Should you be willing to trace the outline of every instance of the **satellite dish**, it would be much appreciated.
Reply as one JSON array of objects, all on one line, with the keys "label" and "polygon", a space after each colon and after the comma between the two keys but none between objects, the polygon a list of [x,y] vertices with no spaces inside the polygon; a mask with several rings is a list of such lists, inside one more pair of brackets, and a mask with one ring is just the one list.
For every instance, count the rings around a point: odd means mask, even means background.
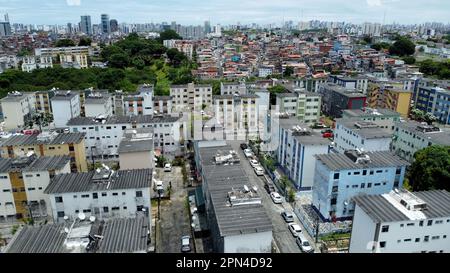
[{"label": "satellite dish", "polygon": [[96,217],[94,216],[90,216],[89,218],[90,222],[94,222],[96,219]]},{"label": "satellite dish", "polygon": [[84,213],[80,212],[78,215],[78,218],[82,221],[86,219],[86,215]]},{"label": "satellite dish", "polygon": [[66,214],[63,218],[64,220],[68,220],[69,218]]},{"label": "satellite dish", "polygon": [[69,233],[69,229],[66,227],[65,226],[64,231],[67,233]]},{"label": "satellite dish", "polygon": [[348,205],[348,201],[344,201],[344,206],[347,206]]}]

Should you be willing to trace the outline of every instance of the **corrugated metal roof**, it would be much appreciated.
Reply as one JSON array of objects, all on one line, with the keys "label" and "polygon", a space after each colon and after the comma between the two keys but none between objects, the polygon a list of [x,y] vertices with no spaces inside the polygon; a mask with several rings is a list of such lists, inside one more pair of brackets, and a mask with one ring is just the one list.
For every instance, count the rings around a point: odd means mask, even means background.
[{"label": "corrugated metal roof", "polygon": [[137,169],[135,170],[120,170],[112,175],[109,180],[105,180],[105,182],[94,182],[92,178],[95,172],[93,171],[85,173],[76,173],[60,174],[54,177],[44,192],[47,194],[53,194],[75,192],[84,192],[99,191],[123,189],[144,188],[151,186],[152,173],[152,169]]},{"label": "corrugated metal roof", "polygon": [[47,141],[41,141],[37,139],[37,135],[20,135],[12,136],[0,144],[0,146],[9,146],[32,145],[43,144],[52,145],[56,145],[69,143],[80,143],[85,138],[85,133],[80,133],[61,133],[57,135],[54,139]]},{"label": "corrugated metal roof", "polygon": [[34,161],[27,167],[22,170],[27,171],[35,171],[54,170],[58,170],[62,168],[68,163],[70,162],[70,157],[68,156],[47,156],[43,157],[39,157]]},{"label": "corrugated metal roof", "polygon": [[135,116],[111,116],[107,118],[104,124],[93,119],[93,117],[77,117],[73,118],[68,121],[67,126],[91,125],[98,125],[119,124],[129,124],[133,123],[140,124],[146,123],[150,124],[161,123],[172,123],[178,121],[181,117],[174,117],[167,115],[162,116],[142,115]]}]

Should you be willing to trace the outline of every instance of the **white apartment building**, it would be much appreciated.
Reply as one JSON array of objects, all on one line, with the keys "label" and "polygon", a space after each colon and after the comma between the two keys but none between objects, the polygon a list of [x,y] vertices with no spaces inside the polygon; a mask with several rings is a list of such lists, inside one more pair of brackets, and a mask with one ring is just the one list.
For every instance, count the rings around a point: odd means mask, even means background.
[{"label": "white apartment building", "polygon": [[80,116],[81,110],[80,95],[78,92],[64,91],[59,91],[59,90],[55,92],[55,95],[51,98],[52,112],[53,110],[54,123],[56,127],[66,127],[69,120],[76,117]]},{"label": "white apartment building", "polygon": [[72,68],[81,69],[88,68],[88,56],[83,54],[61,54],[59,55],[61,67],[66,68]]},{"label": "white apartment building", "polygon": [[144,84],[139,86],[138,85],[138,89],[136,93],[128,94],[124,95],[122,101],[123,99],[123,105],[124,115],[154,115],[153,104],[153,98],[154,86],[151,84]]},{"label": "white apartment building", "polygon": [[115,158],[119,155],[118,151],[120,143],[124,135],[125,130],[130,129],[149,128],[153,128],[154,133],[153,137],[154,149],[164,154],[174,155],[180,151],[180,140],[184,139],[184,135],[179,117],[140,115],[138,116],[111,116],[107,118],[78,117],[70,120],[67,124],[70,132],[81,132],[86,133],[85,138],[86,157],[103,158]]},{"label": "white apartment building", "polygon": [[356,118],[360,119],[364,121],[368,121],[372,122],[376,124],[380,127],[393,132],[394,128],[394,124],[400,120],[400,113],[393,111],[389,109],[381,108],[370,108],[366,107],[362,109],[347,109],[343,110],[342,115],[343,118]]},{"label": "white apartment building", "polygon": [[96,117],[100,116],[107,117],[113,115],[114,109],[114,105],[113,96],[107,93],[94,92],[87,95],[84,101],[84,109],[86,117]]},{"label": "white apartment building", "polygon": [[164,46],[170,49],[172,48],[176,48],[178,51],[183,53],[190,59],[192,59],[194,50],[194,42],[189,40],[164,40],[163,43]]},{"label": "white apartment building", "polygon": [[220,92],[221,90],[221,95],[232,95],[237,94],[242,95],[247,94],[247,88],[245,82],[238,82],[240,83],[234,82],[231,83],[221,82],[221,87]]},{"label": "white apartment building", "polygon": [[182,112],[188,110],[194,110],[194,106],[198,107],[197,111],[201,109],[203,105],[210,106],[212,103],[212,85],[197,85],[193,83],[190,83],[186,85],[172,85],[170,88],[170,96],[172,96],[176,112]]},{"label": "white apartment building", "polygon": [[310,92],[295,90],[297,91],[285,93],[278,93],[276,96],[276,103],[279,108],[280,113],[286,113],[293,116],[297,117],[297,119],[307,124],[312,124],[318,121],[320,117],[321,109],[321,97],[319,94]]},{"label": "white apartment building", "polygon": [[156,115],[157,114],[172,114],[173,104],[172,105],[173,98],[170,96],[154,96],[153,99],[153,109]]},{"label": "white apartment building", "polygon": [[37,57],[31,56],[27,56],[23,58],[21,67],[22,71],[27,72],[31,72],[36,69],[41,69],[50,67],[52,69],[53,65],[52,57],[48,56],[42,56],[38,58],[39,62],[36,61]]},{"label": "white apartment building", "polygon": [[310,190],[313,186],[316,161],[315,155],[322,154],[327,154],[329,150],[330,141],[319,134],[310,130],[307,124],[301,122],[294,117],[286,118],[280,117],[278,121],[279,130],[275,130],[272,140],[279,145],[276,151],[276,158],[281,167],[291,181],[293,181],[297,190]]},{"label": "white apartment building", "polygon": [[404,122],[399,122],[395,123],[394,131],[394,135],[392,143],[392,150],[398,155],[408,161],[412,162],[414,159],[414,152],[432,145],[450,146],[450,130],[428,125],[413,121],[406,121]]},{"label": "white apartment building", "polygon": [[119,156],[119,165],[121,170],[139,169],[154,168],[154,158],[153,135],[153,128],[142,128],[140,129],[130,129],[125,132],[125,136],[120,143],[118,150]]},{"label": "white apartment building", "polygon": [[9,130],[18,128],[24,126],[26,121],[30,118],[35,111],[35,97],[33,93],[24,93],[15,91],[13,92],[9,92],[8,95],[0,100],[1,105],[5,124],[4,129]]},{"label": "white apartment building", "polygon": [[51,214],[51,209],[48,197],[44,192],[50,181],[56,174],[65,173],[70,173],[70,160],[69,156],[61,156],[41,157],[37,158],[35,154],[32,153],[27,156],[14,159],[0,159],[0,178],[1,182],[0,189],[0,223],[8,221],[12,221],[17,218],[45,217]]},{"label": "white apartment building", "polygon": [[213,104],[216,121],[223,127],[226,138],[235,139],[235,138],[242,139],[254,138],[257,137],[259,130],[258,103],[257,101],[259,97],[253,94],[241,95],[219,95],[213,97],[214,105]]},{"label": "white apartment building", "polygon": [[357,148],[370,152],[379,151],[389,151],[391,145],[393,133],[387,129],[381,128],[373,122],[354,118],[349,119],[345,118],[336,119],[336,126],[334,130],[334,139],[335,147],[338,152],[343,153],[347,150],[353,150]]},{"label": "white apartment building", "polygon": [[90,216],[94,216],[98,219],[119,218],[128,218],[136,217],[141,212],[147,212],[151,211],[150,193],[152,177],[152,169],[126,170],[122,170],[116,171],[105,169],[97,169],[99,170],[82,173],[61,174],[54,177],[44,192],[49,195],[53,217],[55,222],[64,222],[64,215],[74,220],[81,212],[89,219]]},{"label": "white apartment building", "polygon": [[263,65],[265,66],[260,66],[258,69],[258,77],[262,78],[266,78],[268,76],[273,74],[274,72],[274,66],[272,65]]},{"label": "white apartment building", "polygon": [[393,189],[402,188],[406,167],[410,164],[388,151],[374,152],[346,151],[345,154],[332,153],[324,155],[316,155],[317,158],[315,171],[313,191],[313,206],[319,211],[323,218],[328,220],[339,219],[347,219],[353,216],[355,208],[352,198],[359,195],[370,195],[387,193]]},{"label": "white apartment building", "polygon": [[444,190],[437,190],[414,192],[409,192],[405,190],[397,190],[385,194],[368,196],[359,196],[354,198],[356,205],[349,250],[350,253],[450,253],[450,193]]},{"label": "white apartment building", "polygon": [[70,54],[68,55],[74,54],[87,55],[91,55],[92,53],[92,49],[88,46],[76,46],[72,47],[62,47],[42,48],[35,48],[35,56],[50,56],[54,58],[55,58],[59,55],[64,54]]}]

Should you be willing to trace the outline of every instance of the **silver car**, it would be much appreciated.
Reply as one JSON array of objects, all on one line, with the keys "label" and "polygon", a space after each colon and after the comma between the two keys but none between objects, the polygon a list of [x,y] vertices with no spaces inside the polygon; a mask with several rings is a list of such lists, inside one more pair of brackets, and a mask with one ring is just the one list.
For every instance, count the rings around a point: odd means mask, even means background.
[{"label": "silver car", "polygon": [[189,252],[191,251],[190,240],[190,236],[183,236],[181,239],[181,252]]}]

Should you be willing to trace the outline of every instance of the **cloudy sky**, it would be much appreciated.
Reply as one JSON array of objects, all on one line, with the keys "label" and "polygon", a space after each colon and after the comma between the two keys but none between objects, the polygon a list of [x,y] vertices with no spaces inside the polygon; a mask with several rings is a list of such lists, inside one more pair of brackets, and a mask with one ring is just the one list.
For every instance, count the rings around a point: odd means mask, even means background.
[{"label": "cloudy sky", "polygon": [[234,24],[238,22],[242,24],[255,22],[263,24],[280,23],[283,19],[297,21],[301,20],[303,12],[303,20],[309,20],[344,21],[348,22],[361,23],[366,21],[382,23],[384,13],[386,13],[386,23],[398,22],[403,23],[418,23],[430,21],[450,23],[450,0],[119,0],[0,0],[0,13],[8,12],[11,22],[31,24],[64,24],[68,22],[76,23],[80,21],[80,15],[87,14],[92,15],[92,23],[99,23],[101,13],[108,13],[111,19],[116,19],[122,22],[134,23],[173,21],[183,24],[202,24],[205,20],[209,20],[213,23]]}]

